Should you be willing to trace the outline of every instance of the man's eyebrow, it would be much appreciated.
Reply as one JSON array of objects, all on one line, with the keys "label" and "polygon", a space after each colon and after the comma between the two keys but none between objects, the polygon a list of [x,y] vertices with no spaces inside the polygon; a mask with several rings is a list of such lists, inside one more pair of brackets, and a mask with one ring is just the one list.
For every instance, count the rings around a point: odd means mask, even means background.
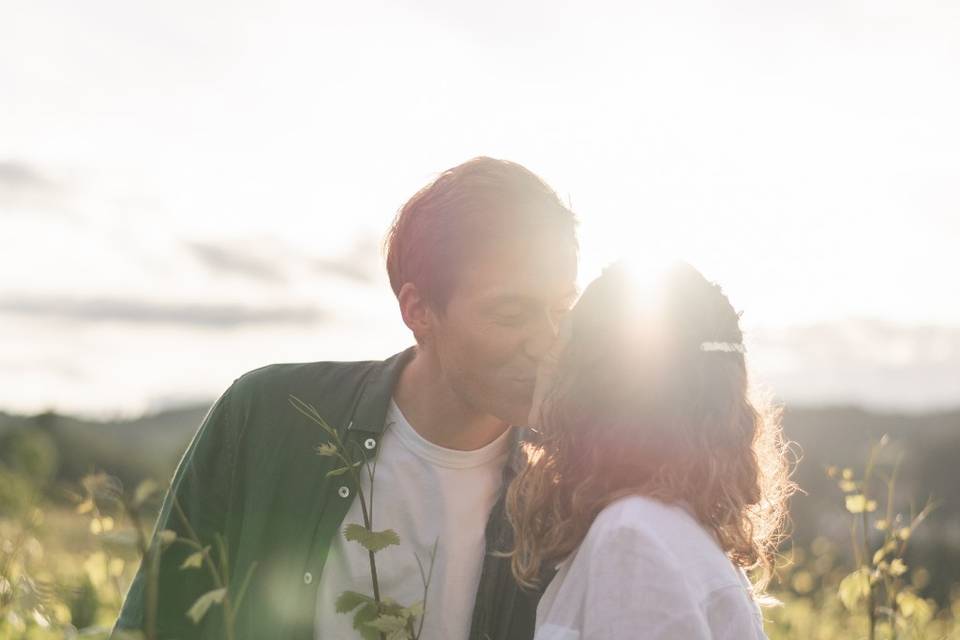
[{"label": "man's eyebrow", "polygon": [[526,295],[518,294],[498,294],[490,298],[489,303],[490,306],[496,306],[506,304],[530,304],[535,302],[535,298]]},{"label": "man's eyebrow", "polygon": [[[529,305],[536,304],[540,301],[537,297],[528,295],[513,293],[503,293],[492,296],[487,303],[491,306],[495,306],[511,304],[524,304]],[[564,302],[568,302],[572,304],[579,298],[580,292],[578,288],[573,288],[563,295],[561,298]]]}]

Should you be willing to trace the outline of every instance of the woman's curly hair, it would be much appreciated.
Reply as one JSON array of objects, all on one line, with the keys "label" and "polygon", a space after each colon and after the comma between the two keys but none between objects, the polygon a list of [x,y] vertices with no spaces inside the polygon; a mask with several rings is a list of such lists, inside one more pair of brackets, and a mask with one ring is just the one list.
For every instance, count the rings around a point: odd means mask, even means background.
[{"label": "woman's curly hair", "polygon": [[536,443],[528,446],[528,463],[508,489],[507,509],[515,534],[511,565],[519,585],[537,587],[543,568],[559,562],[578,547],[599,511],[619,497],[636,493],[668,503],[685,504],[735,564],[746,569],[761,568],[755,588],[759,595],[771,576],[774,553],[784,531],[787,499],[795,489],[777,413],[750,399],[739,317],[722,291],[691,266],[681,263],[668,269],[653,287],[640,290],[623,264],[610,267],[587,288],[570,317],[570,340],[560,355],[538,416]]}]

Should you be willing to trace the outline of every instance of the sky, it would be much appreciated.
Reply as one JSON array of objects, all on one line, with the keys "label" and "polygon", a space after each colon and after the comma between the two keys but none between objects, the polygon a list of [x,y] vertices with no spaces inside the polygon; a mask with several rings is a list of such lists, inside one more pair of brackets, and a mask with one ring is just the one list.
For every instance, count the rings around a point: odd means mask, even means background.
[{"label": "sky", "polygon": [[883,410],[921,411],[960,405],[960,251],[960,4],[922,0],[832,1],[510,2],[163,2],[0,0],[0,410],[33,412],[51,409],[95,417],[130,416],[188,402],[208,402],[245,371],[273,362],[383,358],[411,344],[386,280],[379,244],[398,207],[442,170],[480,154],[522,162],[552,185],[580,217],[581,281],[586,283],[611,261],[626,255],[642,264],[664,256],[685,258],[722,285],[743,316],[754,379],[789,404],[856,404]]}]

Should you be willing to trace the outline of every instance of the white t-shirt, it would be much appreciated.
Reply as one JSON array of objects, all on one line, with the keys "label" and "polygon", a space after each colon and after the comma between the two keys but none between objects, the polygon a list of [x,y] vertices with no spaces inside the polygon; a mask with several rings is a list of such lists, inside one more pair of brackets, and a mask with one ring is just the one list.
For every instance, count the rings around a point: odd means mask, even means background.
[{"label": "white t-shirt", "polygon": [[744,573],[727,558],[712,535],[681,506],[671,506],[646,497],[628,496],[612,502],[598,515],[578,549],[561,563],[538,605],[535,640],[615,640],[626,639],[659,640],[765,640],[760,609],[751,596],[749,582]]},{"label": "white t-shirt", "polygon": [[[389,547],[375,554],[381,597],[389,597],[408,607],[423,599],[423,585],[414,552],[418,555],[428,571],[430,550],[438,539],[436,558],[426,605],[422,640],[464,640],[468,637],[485,548],[485,529],[489,513],[499,494],[509,443],[509,430],[493,442],[478,450],[462,451],[443,448],[424,439],[410,425],[392,400],[375,465],[373,530],[393,529],[400,535],[401,545]],[[368,554],[358,543],[346,541],[342,535],[334,537],[318,586],[318,598],[314,630],[316,640],[352,639],[361,637],[352,626],[352,614],[335,613],[334,602],[345,589],[373,595]],[[360,499],[354,499],[341,529],[352,523],[363,523]],[[369,479],[364,472],[361,482],[369,501]]]}]

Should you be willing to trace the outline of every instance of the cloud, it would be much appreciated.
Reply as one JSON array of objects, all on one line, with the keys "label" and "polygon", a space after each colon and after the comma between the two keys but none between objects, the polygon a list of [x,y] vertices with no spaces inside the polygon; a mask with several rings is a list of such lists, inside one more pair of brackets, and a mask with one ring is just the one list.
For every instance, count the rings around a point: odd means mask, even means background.
[{"label": "cloud", "polygon": [[363,236],[347,251],[334,256],[312,257],[274,237],[239,238],[226,242],[216,242],[189,240],[182,243],[188,252],[209,270],[222,275],[240,276],[270,283],[287,283],[292,278],[290,274],[307,272],[344,279],[367,286],[375,281],[379,255],[376,240],[373,236]]},{"label": "cloud", "polygon": [[327,314],[313,307],[303,306],[255,308],[229,304],[212,305],[167,303],[105,298],[84,299],[20,297],[0,301],[0,313],[92,323],[117,322],[132,324],[153,324],[176,325],[201,328],[234,328],[251,325],[313,325],[328,319]]},{"label": "cloud", "polygon": [[208,268],[221,273],[239,275],[269,282],[284,282],[288,279],[275,264],[253,254],[249,251],[239,247],[233,247],[200,242],[185,242],[187,249]]},{"label": "cloud", "polygon": [[64,190],[63,185],[52,179],[28,163],[12,160],[0,161],[0,207],[24,206],[31,208],[57,208]]},{"label": "cloud", "polygon": [[761,381],[789,402],[812,403],[855,403],[873,407],[919,409],[956,406],[960,401],[960,327],[903,325],[876,320],[860,319],[775,330],[755,330],[748,337],[751,362],[759,372]]},{"label": "cloud", "polygon": [[375,239],[371,236],[365,236],[357,241],[349,252],[333,258],[321,258],[313,260],[312,267],[316,272],[339,277],[365,284],[372,284],[375,280],[379,256],[379,248]]}]

